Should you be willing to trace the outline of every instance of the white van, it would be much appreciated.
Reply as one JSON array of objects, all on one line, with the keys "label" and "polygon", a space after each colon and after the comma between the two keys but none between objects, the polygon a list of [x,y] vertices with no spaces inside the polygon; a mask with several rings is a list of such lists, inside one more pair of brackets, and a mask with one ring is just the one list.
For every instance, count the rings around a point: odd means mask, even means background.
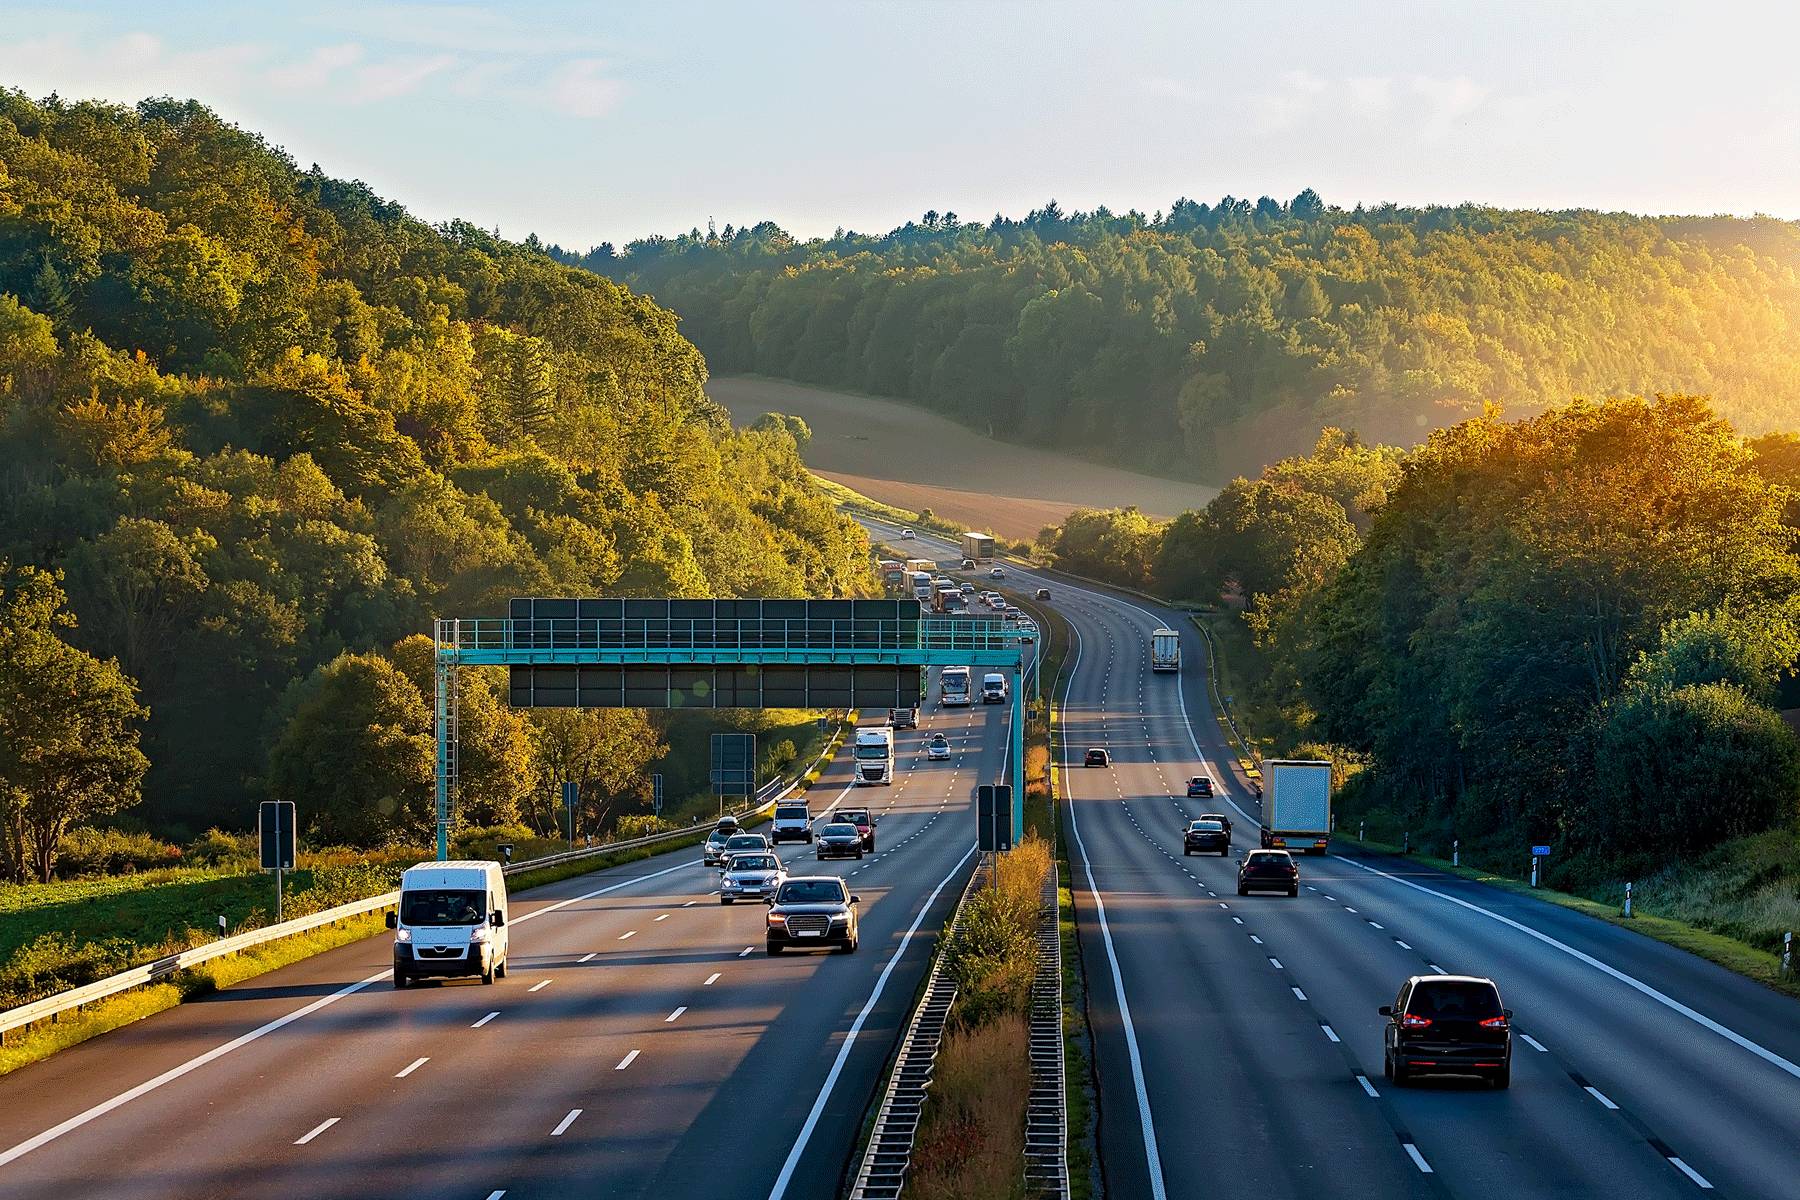
[{"label": "white van", "polygon": [[797,840],[810,844],[813,839],[811,824],[812,820],[808,807],[803,801],[785,801],[777,803],[770,831],[771,844],[778,845],[787,840]]},{"label": "white van", "polygon": [[1005,703],[1008,698],[1008,687],[1005,675],[1000,673],[988,673],[984,675],[982,687],[982,703]]},{"label": "white van", "polygon": [[397,989],[425,976],[479,976],[486,985],[507,974],[509,938],[507,924],[508,900],[502,865],[493,861],[448,861],[420,863],[402,873],[398,911],[387,916],[388,927],[395,929],[393,981]]}]

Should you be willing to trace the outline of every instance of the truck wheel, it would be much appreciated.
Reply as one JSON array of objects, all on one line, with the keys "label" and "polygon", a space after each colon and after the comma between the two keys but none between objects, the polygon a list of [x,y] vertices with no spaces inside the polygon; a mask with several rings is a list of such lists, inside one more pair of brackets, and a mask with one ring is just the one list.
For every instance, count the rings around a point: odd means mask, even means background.
[{"label": "truck wheel", "polygon": [[393,975],[392,984],[395,990],[403,990],[408,987],[411,981],[409,977],[406,973],[399,971],[395,971]]},{"label": "truck wheel", "polygon": [[509,970],[509,965],[507,957],[503,956],[496,964],[496,973],[499,978],[503,979],[507,977]]},{"label": "truck wheel", "polygon": [[496,981],[496,976],[495,967],[490,963],[481,974],[481,980],[484,985],[493,985]]}]

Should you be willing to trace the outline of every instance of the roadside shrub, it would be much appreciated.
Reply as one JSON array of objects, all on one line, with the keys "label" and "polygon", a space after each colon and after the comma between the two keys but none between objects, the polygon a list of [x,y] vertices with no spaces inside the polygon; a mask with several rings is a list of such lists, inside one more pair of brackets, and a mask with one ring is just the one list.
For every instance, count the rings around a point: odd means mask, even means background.
[{"label": "roadside shrub", "polygon": [[242,861],[247,864],[257,860],[259,853],[256,833],[231,833],[214,827],[185,847],[184,858],[190,863],[206,866],[214,866]]},{"label": "roadside shrub", "polygon": [[681,827],[677,823],[649,814],[629,814],[620,818],[615,829],[615,839],[620,840],[627,840],[673,830]]},{"label": "roadside shrub", "polygon": [[959,994],[954,1018],[959,1027],[975,1028],[1006,1014],[1023,1012],[1029,1001],[1029,990],[1036,964],[1036,929],[1050,864],[1048,842],[1029,834],[1018,847],[998,859],[994,882],[971,896],[959,919],[956,933],[945,951],[945,968],[958,983]]},{"label": "roadside shrub", "polygon": [[61,879],[131,873],[178,865],[182,859],[182,848],[141,832],[129,833],[118,830],[79,827],[69,831],[63,838],[56,863],[56,873]]}]

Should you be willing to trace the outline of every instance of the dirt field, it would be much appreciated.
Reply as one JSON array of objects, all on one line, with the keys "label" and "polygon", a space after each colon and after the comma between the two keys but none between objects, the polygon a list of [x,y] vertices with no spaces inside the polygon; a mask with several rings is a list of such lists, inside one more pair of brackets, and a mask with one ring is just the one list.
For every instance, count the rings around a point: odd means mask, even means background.
[{"label": "dirt field", "polygon": [[744,426],[770,410],[801,416],[815,433],[805,458],[813,470],[876,500],[913,511],[926,506],[946,518],[1011,537],[1029,538],[1076,507],[1108,508],[1132,505],[1161,518],[1204,505],[1217,489],[1140,474],[1080,460],[1051,451],[993,440],[924,409],[895,401],[830,391],[772,379],[739,376],[712,379],[707,389],[712,398],[729,410],[735,423]]}]

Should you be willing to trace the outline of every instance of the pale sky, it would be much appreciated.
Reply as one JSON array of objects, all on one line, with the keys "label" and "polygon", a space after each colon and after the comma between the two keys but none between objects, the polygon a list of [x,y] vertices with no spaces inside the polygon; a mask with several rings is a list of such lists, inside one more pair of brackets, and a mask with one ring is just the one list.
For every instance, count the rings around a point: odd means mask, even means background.
[{"label": "pale sky", "polygon": [[1800,216],[1800,6],[1785,3],[1405,2],[1387,0],[1149,3],[872,2],[432,3],[98,3],[28,7],[0,0],[0,87],[129,102],[157,93],[196,98],[332,174],[359,178],[429,221],[459,216],[517,238],[532,232],[570,247],[770,218],[799,235],[883,231],[931,208],[973,219],[1020,215],[1053,197],[1065,208],[1164,209],[1175,197],[1290,196],[1311,185],[1331,204],[1484,202],[1504,206]]}]

